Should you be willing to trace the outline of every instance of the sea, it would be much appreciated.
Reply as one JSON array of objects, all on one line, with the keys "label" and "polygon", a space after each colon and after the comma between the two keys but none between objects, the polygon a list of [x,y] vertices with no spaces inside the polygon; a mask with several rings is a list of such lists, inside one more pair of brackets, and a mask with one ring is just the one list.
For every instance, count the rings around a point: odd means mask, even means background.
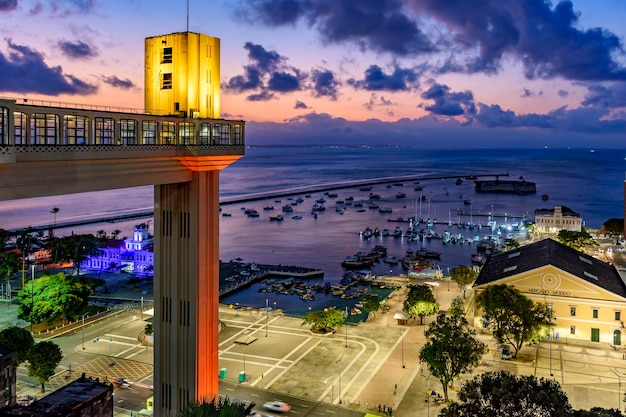
[{"label": "sea", "polygon": [[[220,259],[225,262],[239,258],[249,263],[292,265],[321,269],[324,273],[323,282],[338,283],[346,271],[341,265],[344,258],[361,251],[368,252],[377,245],[386,247],[389,255],[402,258],[408,250],[426,248],[442,253],[437,265],[446,276],[450,269],[460,265],[471,265],[471,255],[476,252],[475,244],[444,244],[441,239],[424,239],[414,242],[399,238],[377,236],[366,240],[361,233],[367,228],[392,231],[397,225],[406,230],[408,223],[392,221],[413,216],[437,221],[432,231],[440,235],[447,231],[468,239],[481,238],[497,232],[486,225],[492,219],[503,233],[513,232],[523,219],[533,220],[535,209],[565,206],[580,214],[587,227],[598,228],[609,218],[623,218],[626,149],[455,149],[425,150],[418,147],[269,146],[247,148],[244,156],[220,173],[220,196],[222,213],[231,215],[220,217]],[[79,219],[90,219],[149,210],[153,208],[153,186],[0,202],[0,228],[9,229],[50,224]],[[299,315],[324,306],[350,307],[355,303],[320,293],[314,301],[302,301],[297,296],[258,292],[265,284],[257,283],[224,297],[222,303],[244,306],[280,308],[288,314]],[[514,194],[476,193],[472,178],[493,179],[495,174],[501,179],[522,179],[536,183],[537,194],[518,195]],[[131,236],[134,225],[147,220],[136,220],[122,223],[98,223],[58,230],[57,234],[111,232],[119,228],[124,236]],[[405,272],[400,265],[381,263],[374,264],[369,272],[375,275],[397,275]],[[384,213],[368,208],[370,192],[381,196],[375,203],[392,211]],[[317,200],[324,198],[326,210],[313,215],[311,209]],[[257,209],[260,217],[249,217],[243,212],[247,208]],[[458,227],[457,223],[471,223],[477,225],[473,229]],[[336,202],[353,197],[353,205],[347,206]],[[291,204],[293,213],[282,213],[281,207]],[[272,221],[269,216],[284,215],[284,221]],[[356,208],[354,202],[364,202],[363,209]],[[55,207],[60,208],[55,219],[51,209]],[[372,190],[361,191],[368,184],[372,184]]]}]

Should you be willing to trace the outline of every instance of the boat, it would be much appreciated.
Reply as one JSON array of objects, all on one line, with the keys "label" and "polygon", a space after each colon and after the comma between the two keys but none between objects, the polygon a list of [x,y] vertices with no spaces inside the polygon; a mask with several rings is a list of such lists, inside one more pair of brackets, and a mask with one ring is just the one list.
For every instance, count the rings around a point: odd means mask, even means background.
[{"label": "boat", "polygon": [[420,257],[427,259],[439,259],[441,255],[441,253],[439,252],[433,251],[426,248],[421,248],[415,251],[415,256]]},{"label": "boat", "polygon": [[394,265],[398,264],[398,260],[396,257],[392,256],[388,257],[385,257],[383,260],[383,262],[389,264]]},{"label": "boat", "polygon": [[380,212],[378,213],[390,213],[392,212],[392,208],[388,207],[379,207],[378,211]]},{"label": "boat", "polygon": [[302,216],[300,215],[296,215],[291,218],[297,220],[303,219],[302,218]]},{"label": "boat", "polygon": [[286,213],[289,212],[293,212],[293,207],[289,204],[282,206],[282,211]]},{"label": "boat", "polygon": [[358,189],[361,191],[370,191],[372,190],[372,186],[365,186]]},{"label": "boat", "polygon": [[231,213],[227,213],[226,212],[222,213],[222,216],[225,217],[231,217],[232,215]]},{"label": "boat", "polygon": [[296,200],[297,203],[301,203],[305,200],[301,197],[298,197]]},{"label": "boat", "polygon": [[263,207],[263,210],[266,211],[274,210],[274,206],[270,205],[267,205]]},{"label": "boat", "polygon": [[460,178],[458,178],[455,183],[457,185],[461,185],[463,182],[464,181]]},{"label": "boat", "polygon": [[400,193],[396,193],[395,197],[398,198],[406,198],[406,194],[402,192],[398,192]]},{"label": "boat", "polygon": [[369,197],[370,200],[375,199],[380,199],[380,195],[379,194],[371,193],[370,192]]},{"label": "boat", "polygon": [[469,205],[471,204],[471,200],[470,198],[466,198],[463,200],[463,204],[465,205]]},{"label": "boat", "polygon": [[257,210],[256,210],[252,208],[247,208],[249,209],[245,209],[244,212],[247,216],[252,217],[259,217],[260,215]]},{"label": "boat", "polygon": [[312,207],[312,212],[317,212],[326,210],[326,209],[324,205],[319,203],[315,203]]},{"label": "boat", "polygon": [[279,214],[279,215],[274,216],[270,216],[270,221],[280,221],[284,220],[284,218],[283,216]]},{"label": "boat", "polygon": [[545,201],[549,199],[549,198],[548,194],[543,194],[541,197],[542,200]]},{"label": "boat", "polygon": [[396,227],[392,233],[392,236],[395,237],[402,237],[403,232],[402,228],[398,227]]}]

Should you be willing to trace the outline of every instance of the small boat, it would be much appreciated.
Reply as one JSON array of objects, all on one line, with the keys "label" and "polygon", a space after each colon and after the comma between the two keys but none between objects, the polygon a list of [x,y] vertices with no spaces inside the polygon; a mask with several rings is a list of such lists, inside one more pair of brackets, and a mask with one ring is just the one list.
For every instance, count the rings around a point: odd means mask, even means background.
[{"label": "small boat", "polygon": [[372,199],[380,199],[380,195],[379,194],[371,193],[370,192],[369,197],[370,201]]},{"label": "small boat", "polygon": [[545,201],[549,199],[549,198],[548,194],[543,194],[541,197],[542,200]]},{"label": "small boat", "polygon": [[400,192],[396,194],[395,197],[398,198],[405,198],[406,196],[406,194],[402,192]]},{"label": "small boat", "polygon": [[458,178],[455,183],[457,185],[461,185],[463,182],[464,181],[460,178]]},{"label": "small boat", "polygon": [[289,204],[282,206],[282,211],[285,212],[293,212],[293,207]]},{"label": "small boat", "polygon": [[279,215],[274,216],[270,216],[270,221],[280,221],[284,220],[284,218],[283,216],[279,214]]},{"label": "small boat", "polygon": [[372,186],[365,186],[358,189],[361,191],[370,191],[372,190]]},{"label": "small boat", "polygon": [[222,213],[222,216],[225,217],[231,217],[232,215],[231,213],[227,213],[226,212]]},{"label": "small boat", "polygon": [[463,201],[463,204],[466,205],[470,205],[471,203],[471,199],[467,198],[466,197]]},{"label": "small boat", "polygon": [[385,257],[383,260],[383,262],[389,264],[394,265],[398,264],[398,260],[396,257],[392,256],[390,257]]},{"label": "small boat", "polygon": [[392,208],[388,207],[379,207],[378,211],[380,212],[378,213],[390,213],[392,212]]},{"label": "small boat", "polygon": [[302,216],[300,215],[296,215],[291,218],[297,220],[303,219],[302,218]]},{"label": "small boat", "polygon": [[478,254],[475,253],[471,255],[471,259],[472,263],[477,264],[475,265],[481,266],[483,265],[485,260],[484,257]]}]

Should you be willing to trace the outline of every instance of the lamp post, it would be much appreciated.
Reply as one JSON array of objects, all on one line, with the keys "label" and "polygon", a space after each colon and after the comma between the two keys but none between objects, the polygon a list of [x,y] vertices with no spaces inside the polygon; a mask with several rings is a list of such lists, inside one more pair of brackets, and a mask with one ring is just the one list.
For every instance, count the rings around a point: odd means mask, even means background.
[{"label": "lamp post", "polygon": [[618,409],[621,413],[621,377],[617,371],[611,370],[617,377],[618,379]]},{"label": "lamp post", "polygon": [[265,314],[266,318],[265,323],[265,337],[268,337],[268,319],[269,315],[268,306],[269,301],[266,297],[265,304]]},{"label": "lamp post", "polygon": [[31,267],[31,313],[30,315],[31,327],[30,331],[33,332],[33,323],[34,303],[34,289],[35,269],[35,264],[32,264]]},{"label": "lamp post", "polygon": [[[341,391],[341,369],[339,370],[338,385],[338,394],[339,404],[342,404]],[[343,353],[338,360],[337,359],[336,363],[340,363],[343,357]]]},{"label": "lamp post", "polygon": [[89,314],[90,313],[86,313],[82,315],[82,350],[85,350],[85,343],[84,345],[85,337],[85,316]]},{"label": "lamp post", "polygon": [[275,300],[273,303],[274,307],[274,311],[276,312],[277,306],[277,304]]},{"label": "lamp post", "polygon": [[344,322],[345,330],[345,346],[347,349],[348,345],[348,326],[347,322],[348,318],[348,311],[346,306],[345,308],[344,316],[345,318],[345,324]]},{"label": "lamp post", "polygon": [[403,341],[404,335],[405,330],[403,328],[401,331],[401,350],[402,354],[401,358],[402,366],[403,370],[405,368],[404,359]]},{"label": "lamp post", "polygon": [[331,399],[330,403],[332,404],[333,403],[334,391],[334,382],[333,377],[328,377],[324,382],[325,386],[327,384],[330,379],[331,381]]}]

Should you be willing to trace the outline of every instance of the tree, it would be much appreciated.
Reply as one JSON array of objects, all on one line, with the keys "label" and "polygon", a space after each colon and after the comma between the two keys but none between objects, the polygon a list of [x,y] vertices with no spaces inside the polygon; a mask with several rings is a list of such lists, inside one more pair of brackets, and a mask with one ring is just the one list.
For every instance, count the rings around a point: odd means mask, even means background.
[{"label": "tree", "polygon": [[50,323],[64,317],[71,319],[78,317],[86,309],[91,288],[77,280],[66,277],[62,272],[54,275],[40,277],[33,281],[27,282],[25,286],[18,294],[18,318],[36,323],[46,322]]},{"label": "tree", "polygon": [[552,324],[552,315],[546,304],[535,303],[514,287],[503,285],[490,285],[476,297],[476,303],[478,307],[483,309],[484,321],[494,327],[493,334],[495,339],[500,343],[510,344],[515,350],[514,356],[515,358],[524,343],[539,338],[542,331]]},{"label": "tree", "polygon": [[436,314],[439,310],[439,306],[435,299],[429,286],[425,285],[412,285],[408,287],[409,291],[403,305],[403,310],[412,317],[420,316],[420,324],[423,324],[423,317]]},{"label": "tree", "polygon": [[6,230],[2,228],[0,228],[0,253],[4,252],[7,244],[11,236],[11,234]]},{"label": "tree", "polygon": [[505,248],[510,250],[516,248],[520,246],[519,242],[515,239],[505,239],[504,244]]},{"label": "tree", "polygon": [[463,297],[461,296],[457,296],[459,297],[456,297],[452,300],[451,305],[447,312],[450,315],[465,316],[465,302]]},{"label": "tree", "polygon": [[80,275],[80,265],[90,257],[98,255],[100,244],[99,240],[92,234],[85,234],[81,235],[72,235],[52,240],[49,245],[50,249],[56,254],[58,260],[66,262],[72,261],[77,272],[77,275]]},{"label": "tree", "polygon": [[440,412],[439,417],[533,417],[537,416],[546,417],[560,417],[571,416],[572,410],[566,395],[556,381],[544,378],[538,379],[534,376],[523,375],[518,376],[505,371],[489,372],[477,376],[463,385],[458,396],[458,402],[454,402]]},{"label": "tree", "polygon": [[154,332],[152,324],[149,323],[145,325],[144,330],[144,334],[148,336],[152,335]]},{"label": "tree", "polygon": [[361,301],[363,305],[363,308],[368,314],[376,311],[380,308],[381,304],[378,294],[374,293],[369,293],[362,297]]},{"label": "tree", "polygon": [[471,267],[461,265],[454,268],[450,271],[451,279],[457,283],[457,284],[462,290],[463,297],[465,298],[466,292],[466,286],[469,285],[475,281],[477,274]]},{"label": "tree", "polygon": [[623,218],[611,218],[603,223],[601,230],[609,234],[611,237],[616,239],[623,235],[625,226]]},{"label": "tree", "polygon": [[565,230],[560,230],[557,236],[557,241],[568,246],[573,248],[581,252],[588,248],[592,247],[597,246],[597,243],[592,237],[587,230],[583,228],[581,232]]},{"label": "tree", "polygon": [[17,254],[13,252],[5,254],[4,260],[0,263],[0,276],[6,276],[6,282],[9,283],[10,277],[16,272],[20,270],[22,263]]},{"label": "tree", "polygon": [[309,324],[312,330],[323,333],[333,332],[336,328],[344,324],[347,319],[342,311],[332,307],[330,308],[326,308],[322,310],[309,312],[304,315],[302,324]]},{"label": "tree", "polygon": [[28,371],[28,375],[36,379],[41,385],[41,392],[45,393],[45,384],[55,373],[56,368],[62,359],[63,357],[61,350],[58,345],[50,341],[42,341],[34,345],[29,352],[28,357],[29,364]]},{"label": "tree", "polygon": [[468,373],[479,364],[487,346],[475,337],[475,332],[463,316],[447,316],[440,313],[435,322],[431,323],[424,333],[427,341],[420,351],[420,359],[427,363],[429,372],[434,376],[439,379],[442,385],[445,401],[448,401],[448,388],[455,377],[464,373]]},{"label": "tree", "polygon": [[28,353],[34,344],[34,340],[30,332],[17,326],[11,326],[0,331],[0,344],[14,349],[16,353],[17,363],[20,364],[28,359]]},{"label": "tree", "polygon": [[250,415],[256,403],[248,402],[245,403],[237,400],[232,400],[227,397],[220,396],[207,402],[206,400],[196,401],[190,401],[182,411],[178,413],[178,417],[246,417]]}]

